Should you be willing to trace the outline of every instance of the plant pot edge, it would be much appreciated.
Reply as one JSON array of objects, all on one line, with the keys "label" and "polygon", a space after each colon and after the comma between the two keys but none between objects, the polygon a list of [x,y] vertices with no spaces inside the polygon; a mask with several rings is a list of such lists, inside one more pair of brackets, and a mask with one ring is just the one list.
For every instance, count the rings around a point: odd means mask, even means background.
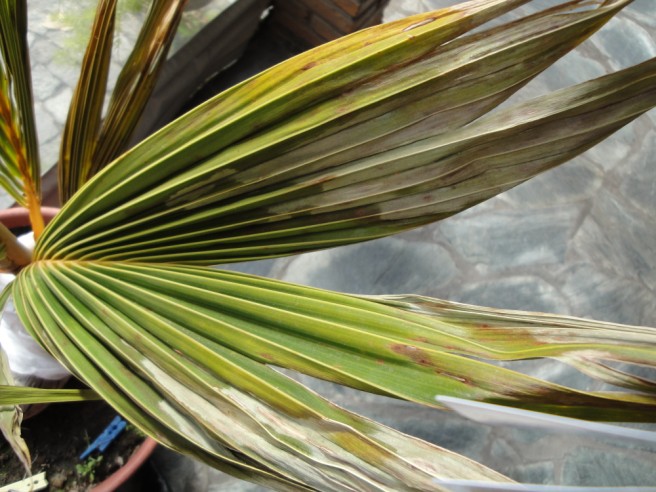
[{"label": "plant pot edge", "polygon": [[92,492],[110,492],[115,491],[118,487],[127,482],[150,457],[157,446],[157,442],[152,438],[147,436],[142,444],[140,444],[128,459],[126,463],[113,473],[106,478],[101,482],[93,486],[90,490]]},{"label": "plant pot edge", "polygon": [[[29,220],[29,214],[27,209],[22,207],[13,207],[6,209],[0,209],[0,222],[10,229],[17,227],[25,227],[30,225]],[[41,211],[47,224],[59,211],[59,208],[51,207],[41,207]]]}]

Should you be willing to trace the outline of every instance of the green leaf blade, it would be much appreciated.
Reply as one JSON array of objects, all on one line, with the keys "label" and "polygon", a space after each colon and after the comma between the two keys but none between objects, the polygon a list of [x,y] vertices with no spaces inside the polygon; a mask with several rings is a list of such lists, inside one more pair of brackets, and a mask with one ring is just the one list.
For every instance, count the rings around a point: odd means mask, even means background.
[{"label": "green leaf blade", "polygon": [[86,182],[125,150],[154,88],[157,78],[166,59],[186,4],[188,0],[169,0],[160,2],[153,2],[134,47],[120,74],[110,100],[106,118],[103,122],[90,171],[84,177]]},{"label": "green leaf blade", "polygon": [[[306,54],[232,89],[212,102],[208,103],[150,139],[151,144],[140,146],[128,153],[120,166],[113,166],[116,173],[108,180],[114,183],[131,184],[120,191],[114,189],[110,195],[91,186],[77,196],[76,205],[79,214],[87,215],[86,219],[79,215],[77,219],[85,221],[100,214],[95,204],[100,193],[114,205],[125,203],[134,191],[134,184],[138,183],[146,189],[162,179],[162,172],[174,172],[190,167],[189,158],[203,158],[216,153],[235,141],[258,129],[247,121],[257,121],[257,127],[268,122],[273,123],[344,89],[350,84],[361,82],[386,71],[394,61],[420,57],[435,44],[442,43],[499,14],[522,4],[527,0],[480,0],[442,11],[439,15],[427,14],[354,35],[345,40],[321,49],[325,62],[317,66],[311,62],[317,57],[316,53]],[[413,43],[407,43],[408,36],[406,28],[421,24],[413,30]],[[345,46],[361,54],[357,58],[344,51]],[[165,157],[166,169],[155,167]],[[92,208],[85,209],[80,206],[84,201]],[[108,185],[107,176],[102,179],[103,187]],[[284,98],[301,98],[297,101],[289,102]],[[317,88],[314,92],[306,90],[310,87]],[[312,64],[312,71],[305,67]],[[424,25],[425,19],[433,19]],[[277,110],[273,105],[282,105]]]},{"label": "green leaf blade", "polygon": [[[67,228],[102,204],[107,207],[123,193],[113,187],[110,201],[101,198],[74,212],[64,212],[47,239],[36,250],[39,258],[192,263],[203,265],[281,256],[377,238],[441,219],[483,201],[577,155],[656,104],[653,86],[656,62],[652,61],[485,117],[465,125],[502,100],[608,20],[626,2],[615,2],[579,13],[569,4],[492,31],[486,36],[475,34],[451,42],[433,53],[434,57],[396,68],[386,78],[355,88],[341,97],[320,102],[299,115],[268,128],[177,175],[178,162],[165,159],[151,169],[161,184],[117,208],[107,208],[105,214],[84,222],[75,232]],[[426,102],[427,90],[440,90],[433,116],[422,114],[414,121],[413,109]],[[346,128],[342,128],[340,109],[352,103],[364,105],[348,115]],[[454,127],[433,123],[464,108]],[[392,110],[380,102],[399,98],[404,103]],[[111,181],[119,170],[118,165],[103,177]],[[458,76],[469,82],[450,90]],[[343,149],[331,152],[338,140],[345,140]],[[400,135],[389,134],[389,129],[401,126]],[[295,141],[297,130],[306,140]],[[437,70],[427,68],[438,59]],[[527,137],[522,141],[515,137],[518,132]],[[475,61],[459,65],[474,55]]]},{"label": "green leaf blade", "polygon": [[[20,291],[28,294],[38,285],[43,302],[36,311],[42,336],[51,338],[64,359],[70,362],[77,374],[123,413],[136,405],[129,418],[174,448],[191,454],[239,476],[287,490],[299,489],[318,490],[401,490],[434,489],[434,477],[452,478],[474,476],[484,480],[505,481],[504,477],[467,459],[406,436],[342,410],[268,367],[150,309],[139,300],[121,293],[89,271],[89,265],[50,262],[29,267],[19,278]],[[67,325],[66,334],[54,325]],[[29,322],[31,315],[19,310]]]},{"label": "green leaf blade", "polygon": [[[563,329],[558,343],[545,344],[531,335],[493,339],[485,336],[487,332],[390,308],[385,308],[369,301],[264,279],[201,268],[112,263],[91,263],[65,262],[63,270],[83,288],[90,290],[116,309],[134,312],[156,313],[170,324],[180,326],[213,343],[264,364],[271,363],[364,390],[435,406],[435,396],[440,394],[491,402],[589,419],[651,421],[656,401],[652,386],[640,392],[587,392],[559,385],[495,365],[487,361],[506,361],[542,357],[566,359],[584,357],[592,361],[590,374],[599,378],[601,371],[593,365],[608,359],[653,367],[656,363],[654,329],[621,327],[620,334],[631,334],[624,340],[612,329],[598,330],[591,334]],[[121,299],[139,299],[140,308],[128,307]],[[138,322],[143,326],[149,325],[144,319]]]},{"label": "green leaf blade", "polygon": [[102,399],[93,390],[83,389],[54,389],[34,388],[9,385],[4,384],[0,386],[0,405],[42,404],[87,401],[92,401]]},{"label": "green leaf blade", "polygon": [[32,86],[29,68],[30,64],[27,43],[27,6],[25,0],[10,0],[0,5],[0,144],[3,148],[0,152],[0,183],[17,202],[33,210],[38,210],[40,202],[40,164],[33,106]]},{"label": "green leaf blade", "polygon": [[[179,412],[155,389],[133,373],[98,340],[83,328],[95,322],[100,326],[105,326],[93,313],[86,312],[87,317],[75,318],[75,307],[80,305],[73,299],[67,303],[73,314],[59,303],[55,294],[66,295],[45,275],[39,275],[32,266],[22,271],[18,279],[17,310],[27,328],[74,374],[84,381],[121,414],[142,431],[169,447],[185,451],[193,456],[235,476],[269,485],[277,485],[284,482],[243,463],[227,454],[225,448],[217,443],[212,444],[205,435],[204,431]],[[39,296],[40,302],[34,303],[34,295]],[[154,412],[160,419],[154,419],[150,416]],[[108,374],[103,374],[103,369],[108,370]],[[38,290],[33,289],[38,284]]]},{"label": "green leaf blade", "polygon": [[98,6],[90,35],[90,40],[85,52],[81,67],[81,73],[73,95],[62,137],[59,166],[60,200],[64,204],[70,197],[86,180],[91,168],[101,126],[103,105],[106,93],[114,34],[117,0],[102,0]]}]

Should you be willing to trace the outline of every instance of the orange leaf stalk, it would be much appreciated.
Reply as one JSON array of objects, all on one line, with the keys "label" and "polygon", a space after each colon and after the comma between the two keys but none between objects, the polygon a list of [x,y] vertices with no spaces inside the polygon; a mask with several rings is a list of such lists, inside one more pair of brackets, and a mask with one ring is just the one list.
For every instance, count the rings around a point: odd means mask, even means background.
[{"label": "orange leaf stalk", "polygon": [[[33,186],[28,187],[26,182],[25,191],[30,221],[34,235],[35,240],[39,238],[45,227],[44,220],[41,211],[41,206],[40,199]],[[30,185],[34,184],[30,181]]]}]

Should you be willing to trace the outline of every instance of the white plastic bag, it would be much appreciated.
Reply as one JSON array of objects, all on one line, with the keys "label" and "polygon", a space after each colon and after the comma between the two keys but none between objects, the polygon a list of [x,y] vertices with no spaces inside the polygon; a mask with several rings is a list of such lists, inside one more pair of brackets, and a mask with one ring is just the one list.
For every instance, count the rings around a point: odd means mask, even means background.
[{"label": "white plastic bag", "polygon": [[[10,368],[17,382],[25,382],[37,378],[47,380],[62,380],[71,374],[51,356],[29,335],[20,321],[10,298],[5,306],[0,323],[0,345],[6,353]],[[34,240],[32,232],[18,238],[21,243],[30,249],[34,248]],[[14,274],[0,274],[0,291],[15,277]]]}]

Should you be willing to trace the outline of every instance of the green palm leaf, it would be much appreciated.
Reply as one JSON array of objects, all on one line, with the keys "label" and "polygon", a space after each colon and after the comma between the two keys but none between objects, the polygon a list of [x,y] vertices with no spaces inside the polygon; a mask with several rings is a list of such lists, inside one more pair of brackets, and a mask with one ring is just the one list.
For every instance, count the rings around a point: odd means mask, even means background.
[{"label": "green palm leaf", "polygon": [[484,339],[486,334],[432,322],[430,318],[405,314],[395,309],[380,308],[368,301],[358,301],[348,296],[232,273],[186,267],[66,262],[55,272],[65,272],[80,286],[124,312],[136,310],[120,301],[119,295],[163,316],[171,323],[182,326],[259,362],[279,365],[361,389],[435,406],[436,394],[462,397],[593,419],[651,421],[656,400],[652,388],[641,394],[582,393],[525,376],[472,358],[508,360],[542,357],[588,356],[591,360],[618,360],[652,366],[656,363],[656,333],[650,328],[594,329],[591,334],[562,332],[563,343],[544,344],[536,337],[508,337],[496,343]]},{"label": "green palm leaf", "polygon": [[105,97],[116,13],[116,0],[103,0],[98,7],[86,53],[82,65],[82,71],[72,102],[63,136],[59,166],[60,198],[63,204],[89,179],[124,150],[150,96],[174,36],[187,0],[166,0],[153,2],[136,43],[118,78],[109,103],[106,116],[102,120],[102,110]]},{"label": "green palm leaf", "polygon": [[[156,276],[179,275],[174,267],[153,271],[148,265],[110,265],[118,280],[107,284],[104,264],[53,263],[32,265],[21,272],[15,292],[18,310],[28,329],[73,371],[140,428],[171,447],[186,452],[234,474],[277,487],[318,490],[433,490],[433,478],[463,478],[502,481],[504,477],[474,462],[369,421],[338,408],[262,363],[260,354],[249,354],[254,344],[252,335],[244,337],[243,347],[221,341],[221,332],[239,330],[238,336],[243,337],[242,326],[227,327],[224,315],[208,299],[191,320],[176,319],[165,307],[170,298],[163,293],[172,283]],[[139,296],[124,291],[124,278],[144,273],[161,288],[139,288]],[[205,284],[212,281],[204,276],[223,273],[202,269],[183,274]],[[174,299],[178,312],[188,316],[189,299]],[[211,294],[213,288],[203,291],[196,289],[198,297]],[[162,309],[153,310],[151,302],[162,304]]]},{"label": "green palm leaf", "polygon": [[83,183],[91,165],[101,125],[103,104],[107,87],[116,13],[117,0],[101,0],[98,5],[90,36],[90,40],[83,59],[80,77],[72,98],[61,144],[59,166],[60,198],[63,204],[69,194]]},{"label": "green palm leaf", "polygon": [[[445,27],[431,27],[440,16],[432,13],[379,29],[391,36],[365,46],[362,60],[374,68],[357,82],[342,83],[344,67],[331,58],[303,71],[305,58],[292,60],[229,91],[177,121],[125,155],[75,196],[36,249],[38,258],[124,260],[195,263],[204,265],[285,255],[376,238],[444,218],[495,195],[577,155],[656,104],[656,60],[493,114],[462,127],[502,100],[608,20],[626,2],[616,2],[591,10],[573,10],[578,1],[481,34],[474,34],[440,46],[423,47],[421,33],[442,39]],[[375,70],[379,59],[397,55],[386,43],[405,41],[399,50],[415,62],[393,65],[381,74]],[[290,82],[277,80],[282,69],[310,82],[293,84],[311,102],[296,101],[298,91],[289,92]],[[349,91],[326,101],[325,88],[333,78]],[[229,113],[234,106],[253,108],[263,107],[241,116]],[[356,50],[346,67],[360,66]],[[417,25],[415,39],[407,43],[409,28]],[[314,91],[313,70],[324,84]],[[258,99],[259,90],[275,83],[274,87]],[[346,47],[356,42],[347,37]]]},{"label": "green palm leaf", "polygon": [[[120,116],[143,95],[123,91],[142,79],[128,70],[106,120],[117,132],[116,139],[105,137],[99,127],[100,95],[80,89],[77,124],[95,120],[87,136],[71,127],[70,147],[82,144],[77,163],[70,162],[63,195],[75,193],[37,242],[33,263],[22,270],[11,288],[20,318],[32,335],[72,372],[134,424],[160,442],[235,475],[284,490],[435,490],[438,478],[508,480],[485,467],[342,410],[272,368],[277,365],[367,391],[438,407],[437,396],[446,395],[589,419],[651,422],[656,414],[656,382],[616,367],[616,362],[655,367],[656,335],[653,329],[520,313],[496,312],[420,298],[358,298],[205,267],[217,263],[273,257],[376,238],[447,217],[495,195],[577,155],[656,105],[656,60],[486,115],[532,78],[603,25],[631,0],[571,1],[520,20],[473,33],[468,31],[526,2],[522,0],[476,0],[457,7],[421,15],[358,33],[297,57],[231,89],[188,114],[118,158],[84,185],[85,180],[124,147],[136,114]],[[583,391],[519,373],[498,363],[533,358],[555,358],[617,389],[613,391]],[[88,52],[99,75],[106,71],[112,19],[98,19],[98,45]],[[155,33],[136,50],[156,65],[161,61],[151,48],[165,42]],[[175,2],[167,2],[169,17],[175,25]]]},{"label": "green palm leaf", "polygon": [[113,262],[37,262],[22,271],[14,291],[18,312],[28,329],[80,378],[140,428],[162,442],[236,475],[278,487],[302,483],[319,490],[340,490],[353,483],[363,490],[404,490],[428,488],[434,478],[473,478],[502,481],[501,477],[466,460],[343,411],[267,366],[282,366],[361,389],[438,407],[437,396],[448,395],[597,420],[653,421],[656,408],[654,382],[633,378],[630,391],[586,392],[540,380],[484,361],[547,357],[583,361],[600,381],[617,383],[595,369],[606,361],[619,361],[655,367],[656,330],[550,316],[495,312],[453,305],[430,299],[404,298],[364,299],[252,276],[197,267]]},{"label": "green palm leaf", "polygon": [[24,387],[19,386],[2,384],[0,387],[0,406],[7,405],[54,403],[84,401],[97,400],[101,398],[92,390],[84,389],[51,389]]},{"label": "green palm leaf", "polygon": [[26,37],[27,29],[26,0],[7,0],[0,5],[0,185],[19,203],[29,208],[33,227],[37,235],[42,231],[43,223],[39,212],[40,200],[40,167],[34,118],[29,56]]}]

